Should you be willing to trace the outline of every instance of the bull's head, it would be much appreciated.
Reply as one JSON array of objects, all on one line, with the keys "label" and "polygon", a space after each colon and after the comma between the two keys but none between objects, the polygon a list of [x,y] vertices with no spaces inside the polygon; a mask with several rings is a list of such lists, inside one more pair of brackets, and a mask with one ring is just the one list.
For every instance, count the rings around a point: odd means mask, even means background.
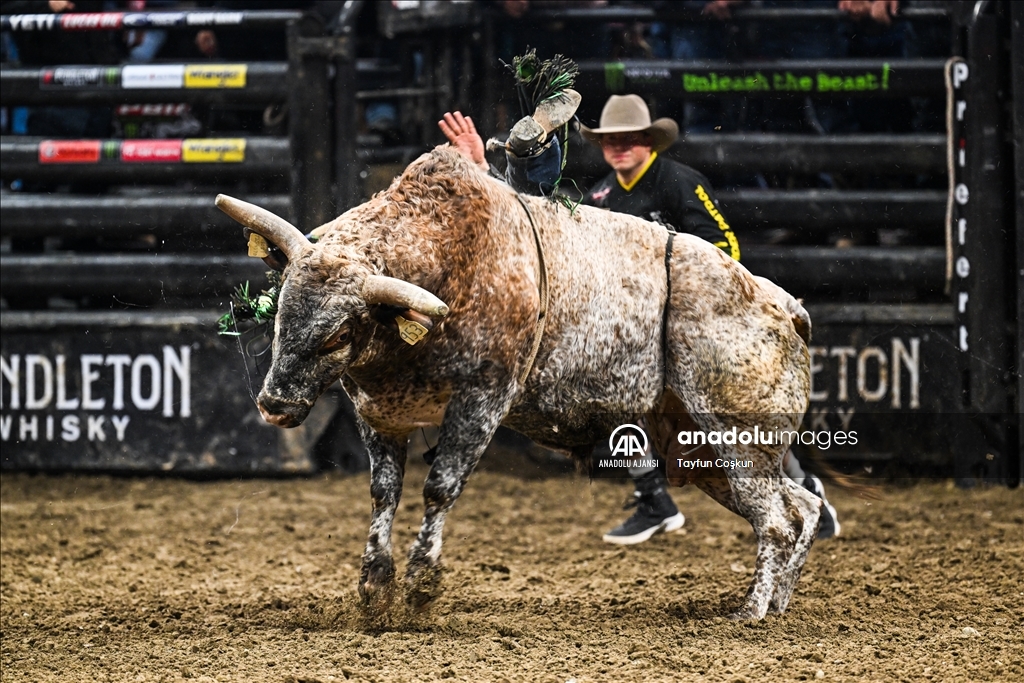
[{"label": "bull's head", "polygon": [[[282,218],[254,205],[223,195],[217,195],[216,206],[273,246],[265,261],[273,268],[283,270],[285,275],[279,298],[272,351],[273,359],[257,401],[262,416],[269,423],[283,427],[294,427],[301,424],[319,396],[354,363],[369,342],[373,325],[384,324],[394,326],[397,319],[401,336],[412,344],[418,333],[403,326],[412,321],[424,332],[433,324],[432,319],[447,316],[449,306],[429,292],[406,281],[371,273],[366,264],[350,263],[347,267],[332,260],[318,258],[317,248],[295,227]],[[320,264],[333,263],[330,269]]]}]

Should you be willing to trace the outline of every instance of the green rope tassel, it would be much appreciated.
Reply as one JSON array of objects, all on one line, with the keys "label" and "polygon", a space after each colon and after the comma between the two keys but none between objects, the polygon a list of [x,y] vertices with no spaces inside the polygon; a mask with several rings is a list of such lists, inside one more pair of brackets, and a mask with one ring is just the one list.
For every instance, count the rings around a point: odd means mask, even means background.
[{"label": "green rope tassel", "polygon": [[283,278],[281,273],[271,270],[266,273],[269,287],[253,298],[250,294],[250,284],[247,280],[232,293],[230,310],[218,319],[218,335],[239,336],[243,333],[238,330],[239,324],[252,323],[250,330],[272,323],[276,315],[279,295]]}]

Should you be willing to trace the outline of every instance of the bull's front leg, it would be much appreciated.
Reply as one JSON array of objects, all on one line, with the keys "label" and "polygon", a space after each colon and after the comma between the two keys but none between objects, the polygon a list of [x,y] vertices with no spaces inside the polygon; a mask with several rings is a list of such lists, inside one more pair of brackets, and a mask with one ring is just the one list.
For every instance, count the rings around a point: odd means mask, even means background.
[{"label": "bull's front leg", "polygon": [[441,594],[441,567],[442,534],[446,516],[462,492],[468,478],[477,464],[509,407],[512,392],[511,388],[498,392],[476,389],[455,395],[449,403],[441,426],[436,457],[424,485],[425,513],[420,531],[410,550],[406,578],[408,604],[415,609],[421,609]]},{"label": "bull's front leg", "polygon": [[358,589],[365,605],[373,612],[383,612],[387,610],[395,593],[395,566],[392,554],[392,530],[395,514],[401,497],[406,457],[406,438],[381,436],[359,419],[359,428],[368,451],[371,469],[371,486],[372,514],[367,543],[362,559],[361,573]]}]

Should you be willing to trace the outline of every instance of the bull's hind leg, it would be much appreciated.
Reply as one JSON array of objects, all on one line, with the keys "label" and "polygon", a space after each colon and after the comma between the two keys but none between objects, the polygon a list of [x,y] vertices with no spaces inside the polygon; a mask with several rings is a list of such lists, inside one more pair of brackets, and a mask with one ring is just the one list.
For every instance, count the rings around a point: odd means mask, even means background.
[{"label": "bull's hind leg", "polygon": [[799,578],[812,544],[815,539],[823,502],[791,479],[784,477],[783,481],[788,505],[794,506],[801,520],[799,532],[793,552],[779,581],[768,610],[773,613],[783,613],[787,607]]},{"label": "bull's hind leg", "polygon": [[758,545],[754,577],[748,589],[744,605],[729,617],[734,620],[749,619],[761,620],[766,614],[770,603],[793,555],[798,533],[797,526],[801,520],[794,518],[793,510],[786,505],[783,492],[785,487],[782,474],[760,476],[736,470],[729,470],[728,474],[736,511],[752,525]]},{"label": "bull's hind leg", "polygon": [[[787,506],[795,505],[801,521],[798,535],[793,552],[777,583],[774,594],[769,604],[768,612],[781,614],[786,608],[796,585],[814,539],[821,505],[821,501],[787,477],[782,477],[783,498],[787,500]],[[695,481],[695,485],[729,510],[739,514],[729,479],[725,476],[699,478]]]},{"label": "bull's hind leg", "polygon": [[[751,523],[758,541],[758,553],[754,579],[748,590],[744,607],[730,617],[737,619],[761,619],[767,612],[780,613],[785,610],[797,582],[816,532],[820,501],[786,476],[771,477],[767,464],[752,468],[761,471],[731,470],[726,475],[698,478],[695,485],[729,510],[742,516]],[[764,453],[751,450],[754,456],[730,452],[726,459],[764,458]],[[715,457],[701,453],[697,457]]]},{"label": "bull's hind leg", "polygon": [[406,442],[405,438],[383,437],[359,420],[359,428],[370,457],[372,513],[367,543],[362,559],[360,580],[358,588],[365,605],[373,612],[385,612],[394,595],[395,567],[392,554],[392,530],[395,512],[400,501],[406,456]]},{"label": "bull's hind leg", "polygon": [[475,388],[454,396],[449,403],[441,426],[436,457],[424,485],[425,513],[420,531],[410,550],[406,577],[407,589],[407,604],[416,609],[421,609],[441,594],[441,568],[442,534],[446,516],[460,495],[468,479],[494,434],[501,420],[507,412],[512,390],[510,382],[508,388],[490,393],[483,389]]},{"label": "bull's hind leg", "polygon": [[[690,456],[695,459],[717,459],[735,465],[720,468],[724,475],[700,477],[694,483],[702,490],[729,510],[745,518],[753,528],[758,546],[754,576],[746,594],[745,605],[729,617],[733,619],[762,619],[766,614],[779,586],[783,584],[786,602],[800,570],[794,575],[790,570],[792,560],[800,568],[806,558],[806,548],[800,556],[794,556],[805,517],[791,499],[791,481],[781,474],[782,453],[779,447],[765,444],[758,445],[737,443],[728,445],[702,446]],[[722,420],[707,413],[696,413],[688,418],[710,430],[722,434],[728,433],[733,421],[727,418]],[[746,431],[750,426],[739,422],[735,426]]]}]

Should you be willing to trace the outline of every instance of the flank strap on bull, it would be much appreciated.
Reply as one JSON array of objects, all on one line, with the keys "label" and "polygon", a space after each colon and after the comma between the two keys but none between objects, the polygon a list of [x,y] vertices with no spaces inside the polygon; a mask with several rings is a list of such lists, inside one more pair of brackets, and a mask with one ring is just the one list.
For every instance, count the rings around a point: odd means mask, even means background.
[{"label": "flank strap on bull", "polygon": [[669,228],[664,261],[666,273],[666,297],[665,304],[663,308],[662,333],[661,335],[662,339],[663,383],[667,375],[668,355],[667,332],[667,321],[672,292],[670,264],[673,251],[673,245],[676,232]]},{"label": "flank strap on bull", "polygon": [[525,365],[519,377],[520,384],[524,386],[532,368],[539,350],[545,327],[549,296],[546,264],[542,242],[530,208],[521,195],[517,193],[516,197],[526,213],[531,227],[537,249],[540,274],[539,290],[540,304],[537,323],[535,329],[533,342]]}]

